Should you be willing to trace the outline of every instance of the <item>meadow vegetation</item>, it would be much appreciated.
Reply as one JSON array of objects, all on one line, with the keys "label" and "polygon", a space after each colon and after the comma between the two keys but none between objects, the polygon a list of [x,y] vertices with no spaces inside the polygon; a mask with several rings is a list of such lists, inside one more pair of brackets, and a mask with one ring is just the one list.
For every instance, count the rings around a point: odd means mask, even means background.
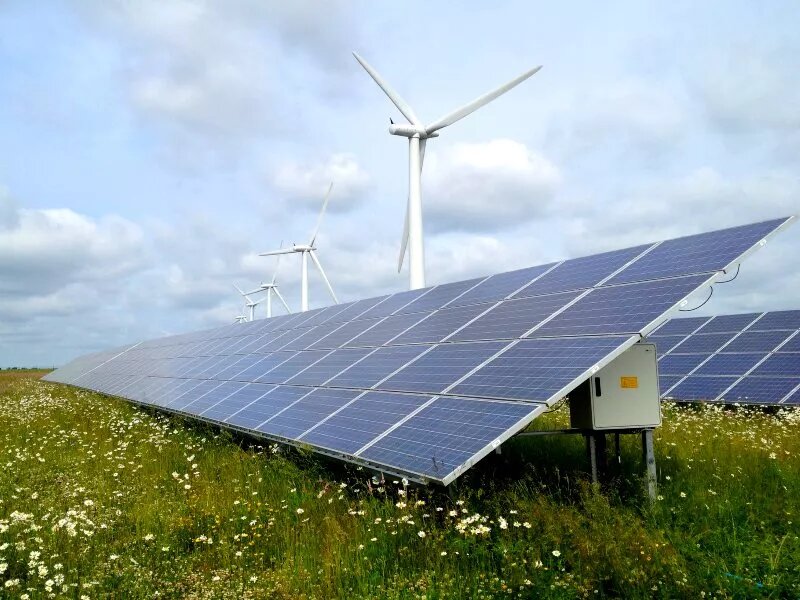
[{"label": "meadow vegetation", "polygon": [[[663,426],[655,433],[660,495],[652,505],[642,495],[639,438],[623,436],[621,465],[613,461],[609,479],[599,488],[587,483],[583,439],[573,436],[517,439],[461,478],[451,496],[436,488],[413,487],[389,476],[384,482],[363,471],[299,452],[146,411],[114,398],[37,380],[31,376],[3,381],[0,393],[0,596],[12,598],[483,598],[512,597],[759,598],[800,597],[800,530],[796,522],[800,505],[800,411],[665,405]],[[562,427],[568,418],[563,408],[536,421],[538,427]]]}]

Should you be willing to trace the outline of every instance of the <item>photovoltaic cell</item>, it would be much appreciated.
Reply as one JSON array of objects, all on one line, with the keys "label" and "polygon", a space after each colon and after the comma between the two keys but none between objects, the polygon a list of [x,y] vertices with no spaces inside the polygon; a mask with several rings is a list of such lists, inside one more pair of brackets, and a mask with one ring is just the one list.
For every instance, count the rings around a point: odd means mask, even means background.
[{"label": "photovoltaic cell", "polygon": [[424,288],[394,294],[372,308],[366,311],[359,319],[369,319],[388,316],[401,309],[421,296],[429,292],[431,288]]},{"label": "photovoltaic cell", "polygon": [[313,388],[309,388],[289,386],[277,386],[270,391],[239,411],[227,418],[224,422],[247,429],[255,430],[262,423],[273,417],[281,411],[313,390]]},{"label": "photovoltaic cell", "polygon": [[222,400],[235,393],[247,385],[245,382],[232,382],[228,381],[221,384],[214,388],[210,391],[184,406],[182,410],[199,415]]},{"label": "photovoltaic cell", "polygon": [[359,335],[368,329],[377,325],[381,319],[359,319],[359,320],[343,324],[331,333],[312,345],[310,349],[331,349],[338,348]]},{"label": "photovoltaic cell", "polygon": [[549,264],[493,275],[448,304],[448,308],[473,304],[493,303],[501,300],[509,296],[553,267],[556,263]]},{"label": "photovoltaic cell", "polygon": [[717,354],[713,356],[694,373],[700,375],[733,375],[742,376],[767,355],[764,353],[739,353],[730,355],[724,354]]},{"label": "photovoltaic cell", "polygon": [[321,351],[305,351],[299,352],[264,375],[258,378],[260,382],[281,384],[285,382],[298,374],[304,369],[310,366],[328,354],[326,349]]},{"label": "photovoltaic cell", "polygon": [[800,334],[795,334],[792,338],[787,341],[784,345],[780,347],[777,351],[781,353],[788,352],[800,352]]},{"label": "photovoltaic cell", "polygon": [[610,280],[609,284],[627,283],[651,279],[675,277],[717,271],[723,269],[786,221],[788,219],[778,219],[769,221],[684,237],[666,241],[638,260]]},{"label": "photovoltaic cell", "polygon": [[403,394],[380,392],[368,392],[302,437],[301,440],[306,442],[342,452],[352,454],[428,401],[432,397],[425,395]]},{"label": "photovoltaic cell", "polygon": [[365,389],[370,388],[419,356],[429,348],[425,346],[391,346],[379,348],[332,379],[326,384],[330,386],[361,388]]},{"label": "photovoltaic cell", "polygon": [[565,261],[565,262],[513,295],[517,298],[568,291],[585,289],[593,286],[619,269],[647,249],[650,245],[644,245]]},{"label": "photovoltaic cell", "polygon": [[686,375],[712,355],[707,353],[705,354],[670,354],[662,358],[658,363],[658,367],[659,373],[670,375]]},{"label": "photovoltaic cell", "polygon": [[214,380],[204,380],[199,382],[196,386],[192,387],[170,402],[165,405],[168,409],[181,411],[184,407],[192,402],[220,385],[221,382]]},{"label": "photovoltaic cell", "polygon": [[679,318],[670,320],[656,330],[654,334],[659,336],[678,335],[686,336],[699,328],[706,323],[712,317],[693,317],[691,318]]},{"label": "photovoltaic cell", "polygon": [[299,439],[301,434],[360,394],[361,392],[350,390],[317,388],[313,391],[257,427],[258,431],[290,439]]},{"label": "photovoltaic cell", "polygon": [[659,375],[659,383],[660,395],[664,397],[667,391],[680,381],[684,377],[680,375],[676,376],[670,375]]},{"label": "photovoltaic cell", "polygon": [[362,358],[374,350],[370,348],[359,348],[349,349],[336,350],[327,355],[303,371],[288,380],[287,383],[314,386],[320,386],[328,380],[340,373],[349,366],[353,365]]},{"label": "photovoltaic cell", "polygon": [[530,404],[498,403],[486,401],[447,397],[437,399],[413,417],[362,452],[361,457],[382,464],[389,464],[408,471],[441,479],[452,473],[462,464],[478,453],[491,448],[491,443],[524,419],[542,408]]},{"label": "photovoltaic cell", "polygon": [[712,353],[718,351],[726,343],[734,337],[735,333],[725,333],[705,334],[697,333],[688,337],[680,346],[676,351],[682,353]]},{"label": "photovoltaic cell", "polygon": [[790,310],[786,311],[777,311],[768,313],[753,325],[752,330],[795,330],[800,329],[800,310]]},{"label": "photovoltaic cell", "polygon": [[244,387],[234,394],[226,398],[217,404],[210,407],[200,413],[203,417],[220,422],[224,421],[232,415],[271,391],[275,386],[267,384],[249,383]]},{"label": "photovoltaic cell", "polygon": [[737,337],[722,350],[726,353],[743,352],[768,352],[772,351],[789,336],[791,332],[785,331],[747,331],[742,333]]},{"label": "photovoltaic cell", "polygon": [[292,352],[276,352],[261,357],[261,360],[248,367],[233,377],[234,380],[242,381],[261,382],[263,383],[262,378],[266,376],[271,370],[283,362],[289,359],[296,354]]},{"label": "photovoltaic cell", "polygon": [[439,393],[485,361],[505,346],[504,342],[478,342],[458,344],[441,344],[379,385],[378,389],[399,391],[433,393]]},{"label": "photovoltaic cell", "polygon": [[550,338],[523,340],[491,361],[452,390],[453,394],[494,398],[517,399],[544,402],[607,355],[611,351],[629,339],[628,337],[596,337],[592,338]]},{"label": "photovoltaic cell", "polygon": [[728,387],[737,381],[737,377],[723,376],[708,377],[696,376],[690,376],[685,379],[675,388],[669,392],[668,396],[681,400],[695,400],[712,401]]},{"label": "photovoltaic cell", "polygon": [[659,355],[663,355],[672,350],[677,348],[676,347],[687,338],[685,336],[677,335],[652,335],[647,338],[647,341],[655,344]]},{"label": "photovoltaic cell", "polygon": [[469,280],[439,285],[434,288],[428,293],[418,298],[394,314],[401,314],[415,312],[429,312],[440,308],[456,298],[479,283],[483,278]]},{"label": "photovoltaic cell", "polygon": [[654,281],[594,289],[534,332],[532,336],[567,336],[571,335],[637,333],[699,287],[708,278],[703,275],[663,281]]},{"label": "photovoltaic cell", "polygon": [[763,363],[758,366],[752,373],[753,376],[784,377],[800,377],[800,354],[788,353],[778,353],[772,355]]},{"label": "photovoltaic cell", "polygon": [[384,345],[407,329],[412,327],[428,315],[425,313],[415,313],[411,314],[404,314],[387,317],[376,325],[345,344],[346,347],[374,347]]},{"label": "photovoltaic cell", "polygon": [[393,340],[391,344],[428,343],[438,343],[479,315],[489,307],[485,305],[469,305],[443,309],[436,312]]},{"label": "photovoltaic cell", "polygon": [[709,321],[700,329],[698,333],[723,333],[728,332],[737,333],[742,331],[758,317],[761,313],[746,313],[748,314],[725,315],[715,317]]},{"label": "photovoltaic cell", "polygon": [[499,339],[513,339],[522,336],[530,329],[576,298],[579,292],[565,293],[506,301],[496,306],[460,331],[453,335],[448,341],[469,341]]},{"label": "photovoltaic cell", "polygon": [[756,377],[748,377],[741,380],[735,387],[725,394],[724,399],[729,402],[777,404],[800,383],[800,378]]},{"label": "photovoltaic cell", "polygon": [[387,296],[380,296],[380,297],[364,299],[344,305],[346,307],[342,311],[331,318],[328,322],[331,323],[344,323],[359,318],[362,314],[378,304],[387,298]]}]

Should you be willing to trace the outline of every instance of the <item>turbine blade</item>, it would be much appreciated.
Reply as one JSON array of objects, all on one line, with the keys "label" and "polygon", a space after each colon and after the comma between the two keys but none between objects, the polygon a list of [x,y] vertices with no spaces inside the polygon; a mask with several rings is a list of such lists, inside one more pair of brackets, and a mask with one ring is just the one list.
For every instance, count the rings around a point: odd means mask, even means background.
[{"label": "turbine blade", "polygon": [[331,284],[326,275],[323,268],[314,251],[310,251],[309,253],[313,261],[321,275],[335,303],[339,305],[339,302],[331,285]]},{"label": "turbine blade", "polygon": [[285,308],[287,312],[287,314],[291,314],[291,310],[282,295],[279,291],[277,287],[272,289],[273,290]]},{"label": "turbine blade", "polygon": [[285,248],[287,249],[282,249],[274,251],[262,253],[259,253],[259,256],[273,256],[278,255],[289,254],[294,252],[294,248]]},{"label": "turbine blade", "polygon": [[507,92],[540,70],[541,66],[531,69],[500,87],[479,97],[467,104],[433,122],[425,128],[427,133],[430,134],[438,130],[450,125],[467,116],[479,108],[487,104],[501,95]]},{"label": "turbine blade", "polygon": [[235,283],[233,283],[233,287],[242,295],[244,296],[245,294],[245,292]]},{"label": "turbine blade", "polygon": [[323,219],[330,196],[333,186],[333,182],[331,182],[328,189],[324,199],[321,211],[318,218],[316,226],[312,234],[311,240],[309,246],[313,247],[316,238]]},{"label": "turbine blade", "polygon": [[355,52],[352,52],[355,58],[373,79],[376,83],[384,92],[401,113],[414,125],[420,127],[424,127],[424,125],[407,102],[401,98],[399,94],[377,73],[377,71]]}]

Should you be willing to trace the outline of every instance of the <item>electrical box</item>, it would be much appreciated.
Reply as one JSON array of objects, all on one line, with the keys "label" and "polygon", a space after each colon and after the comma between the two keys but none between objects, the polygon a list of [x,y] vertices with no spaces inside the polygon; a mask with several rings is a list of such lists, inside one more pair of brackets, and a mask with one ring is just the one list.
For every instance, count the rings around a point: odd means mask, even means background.
[{"label": "electrical box", "polygon": [[571,426],[575,428],[601,430],[605,429],[648,428],[659,426],[661,421],[656,352],[655,344],[639,343],[630,348],[610,363],[598,371],[569,394]]}]

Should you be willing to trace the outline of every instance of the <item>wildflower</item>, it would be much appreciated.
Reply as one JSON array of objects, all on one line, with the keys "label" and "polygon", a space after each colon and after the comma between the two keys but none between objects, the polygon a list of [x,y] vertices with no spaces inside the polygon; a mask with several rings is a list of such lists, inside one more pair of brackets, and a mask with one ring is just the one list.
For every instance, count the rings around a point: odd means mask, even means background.
[{"label": "wildflower", "polygon": [[119,557],[119,556],[115,554],[111,554],[109,557],[109,559],[113,561],[118,559]]},{"label": "wildflower", "polygon": [[168,547],[170,546],[164,546],[161,548],[162,552],[168,552],[170,548]]},{"label": "wildflower", "polygon": [[558,549],[552,551],[552,555],[557,558],[560,557],[561,553]]},{"label": "wildflower", "polygon": [[358,547],[358,550],[363,550],[365,546],[362,544],[361,543]]},{"label": "wildflower", "polygon": [[90,499],[85,499],[83,503],[85,507],[90,507],[94,505],[94,502]]},{"label": "wildflower", "polygon": [[302,508],[297,508],[296,511],[297,515],[302,514],[304,513],[304,509]]},{"label": "wildflower", "polygon": [[8,564],[6,563],[0,563],[0,574],[2,574],[7,570],[8,566]]},{"label": "wildflower", "polygon": [[187,490],[191,489],[191,485],[189,484],[185,484],[184,487],[185,490]]},{"label": "wildflower", "polygon": [[151,541],[156,537],[151,533],[149,533],[144,536],[144,540],[147,541]]},{"label": "wildflower", "polygon": [[258,579],[257,576],[254,575],[250,577],[249,580],[251,583],[255,583],[257,580]]},{"label": "wildflower", "polygon": [[404,502],[397,502],[396,505],[396,507],[402,509],[406,507],[406,503]]},{"label": "wildflower", "polygon": [[426,537],[426,533],[424,531],[420,530],[417,534],[420,538],[424,538]]},{"label": "wildflower", "polygon": [[456,517],[458,514],[459,513],[455,510],[452,510],[447,514],[451,517]]},{"label": "wildflower", "polygon": [[373,537],[369,540],[372,542],[376,542],[377,541],[377,537]]},{"label": "wildflower", "polygon": [[242,552],[241,551],[237,551],[235,554],[236,557],[240,557],[242,556]]},{"label": "wildflower", "polygon": [[507,529],[508,525],[507,521],[502,517],[499,517],[498,523],[500,528],[503,529]]},{"label": "wildflower", "polygon": [[440,556],[446,556],[447,554],[447,552],[446,551],[442,551],[440,554]]},{"label": "wildflower", "polygon": [[777,457],[775,452],[773,452],[769,454],[769,458],[775,460]]},{"label": "wildflower", "polygon": [[220,580],[220,576],[216,575],[212,577],[212,581],[218,581]]},{"label": "wildflower", "polygon": [[531,528],[531,524],[527,521],[522,523],[523,527],[527,528],[525,529],[529,529]]},{"label": "wildflower", "polygon": [[686,498],[686,493],[684,492],[680,492],[680,497],[682,498]]}]

